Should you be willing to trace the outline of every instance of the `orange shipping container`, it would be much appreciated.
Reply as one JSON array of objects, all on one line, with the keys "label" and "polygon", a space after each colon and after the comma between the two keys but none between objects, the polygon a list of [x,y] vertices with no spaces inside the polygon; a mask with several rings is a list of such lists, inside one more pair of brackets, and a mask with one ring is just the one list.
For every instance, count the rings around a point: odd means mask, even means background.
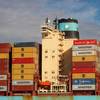
[{"label": "orange shipping container", "polygon": [[3,58],[8,58],[9,60],[9,53],[0,53],[0,59]]},{"label": "orange shipping container", "polygon": [[72,75],[72,79],[78,79],[87,78],[91,79],[89,78],[95,78],[95,73],[73,73]]},{"label": "orange shipping container", "polygon": [[33,74],[31,75],[21,74],[23,75],[13,75],[12,73],[12,80],[33,80],[34,75]]},{"label": "orange shipping container", "polygon": [[33,58],[31,57],[37,58],[38,55],[35,53],[12,53],[12,58]]},{"label": "orange shipping container", "polygon": [[84,62],[93,61],[97,61],[97,59],[98,61],[97,56],[73,56],[72,59],[73,62]]},{"label": "orange shipping container", "polygon": [[15,75],[20,74],[34,74],[35,73],[35,69],[18,69],[20,70],[16,69],[18,70],[12,70],[12,74],[14,75],[15,73]]},{"label": "orange shipping container", "polygon": [[17,69],[35,69],[35,66],[37,65],[33,64],[12,64],[12,70]]},{"label": "orange shipping container", "polygon": [[37,53],[38,51],[39,50],[35,47],[13,47],[12,50],[13,53],[17,53],[26,52],[30,52]]}]

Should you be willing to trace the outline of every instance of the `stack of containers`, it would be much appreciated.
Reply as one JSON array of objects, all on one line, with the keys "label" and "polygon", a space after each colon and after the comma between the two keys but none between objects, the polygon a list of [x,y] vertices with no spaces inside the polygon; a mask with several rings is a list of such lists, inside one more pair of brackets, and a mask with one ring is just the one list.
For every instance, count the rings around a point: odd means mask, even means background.
[{"label": "stack of containers", "polygon": [[72,71],[72,88],[73,92],[75,90],[93,90],[93,91],[95,90],[96,82],[95,76],[96,68],[96,64],[98,59],[97,54],[97,41],[93,39],[94,40],[75,40],[73,44],[74,44],[72,48],[72,66],[73,64]]},{"label": "stack of containers", "polygon": [[38,49],[38,45],[36,43],[32,42],[25,42],[20,43],[15,43],[13,48],[12,49],[12,91],[21,91],[19,92],[24,91],[22,92],[29,91],[34,91],[35,85],[34,78],[36,70],[37,72],[39,54],[38,51],[39,51]]},{"label": "stack of containers", "polygon": [[98,41],[98,48],[97,52],[98,60],[96,70],[96,91],[99,96],[100,94],[100,41]]},{"label": "stack of containers", "polygon": [[10,67],[10,63],[11,65],[10,59],[11,61],[10,57],[11,49],[11,45],[8,43],[0,43],[0,94],[7,95],[9,91],[10,87],[10,71],[9,73],[10,69],[9,70]]}]

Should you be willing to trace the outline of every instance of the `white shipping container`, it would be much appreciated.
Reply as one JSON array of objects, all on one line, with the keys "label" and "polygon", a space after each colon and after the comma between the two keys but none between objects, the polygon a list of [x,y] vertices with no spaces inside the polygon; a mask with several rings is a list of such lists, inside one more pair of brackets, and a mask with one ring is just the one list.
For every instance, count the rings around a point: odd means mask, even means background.
[{"label": "white shipping container", "polygon": [[7,91],[7,86],[0,86],[0,91]]},{"label": "white shipping container", "polygon": [[95,87],[97,86],[93,85],[72,85],[72,90],[95,90]]},{"label": "white shipping container", "polygon": [[0,75],[0,80],[7,80],[7,75]]},{"label": "white shipping container", "polygon": [[97,45],[73,45],[72,50],[97,50]]},{"label": "white shipping container", "polygon": [[33,81],[31,80],[13,80],[12,83],[12,85],[33,85]]},{"label": "white shipping container", "polygon": [[97,55],[96,51],[94,50],[86,50],[84,51],[74,51],[72,52],[72,56],[85,56],[90,55],[88,56],[93,55]]}]

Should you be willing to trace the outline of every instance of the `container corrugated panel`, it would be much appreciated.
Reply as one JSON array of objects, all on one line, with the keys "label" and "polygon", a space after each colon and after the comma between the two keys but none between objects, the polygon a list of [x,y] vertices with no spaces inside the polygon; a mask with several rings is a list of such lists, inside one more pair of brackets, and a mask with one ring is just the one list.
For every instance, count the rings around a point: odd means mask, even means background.
[{"label": "container corrugated panel", "polygon": [[34,58],[16,58],[12,59],[12,64],[22,64],[31,63],[35,63],[34,60]]},{"label": "container corrugated panel", "polygon": [[83,67],[85,68],[88,67],[86,68],[91,67],[96,67],[96,62],[94,61],[91,61],[87,62],[74,62],[72,63],[73,67]]},{"label": "container corrugated panel", "polygon": [[20,69],[18,70],[12,70],[12,74],[16,74],[14,75],[19,74],[34,74],[35,73],[35,69]]},{"label": "container corrugated panel", "polygon": [[85,44],[90,45],[97,45],[97,40],[95,39],[90,39],[86,40],[74,40],[73,44],[76,45],[87,45]]},{"label": "container corrugated panel", "polygon": [[72,90],[95,90],[95,85],[72,85]]},{"label": "container corrugated panel", "polygon": [[96,72],[96,68],[72,68],[72,73],[95,73]]},{"label": "container corrugated panel", "polygon": [[7,91],[7,86],[0,86],[0,91],[3,91],[1,92],[6,91]]},{"label": "container corrugated panel", "polygon": [[33,80],[34,75],[33,74],[31,75],[25,75],[27,74],[19,75],[13,75],[12,73],[12,80]]},{"label": "container corrugated panel", "polygon": [[22,53],[23,52],[28,53],[26,52],[30,53],[28,52],[33,53],[37,53],[38,52],[38,48],[34,47],[35,48],[31,47],[13,47],[12,50],[13,53]]},{"label": "container corrugated panel", "polygon": [[91,50],[97,50],[97,46],[95,45],[73,45],[72,50],[74,51],[78,51]]},{"label": "container corrugated panel", "polygon": [[15,69],[35,69],[35,66],[37,65],[33,64],[12,64],[12,70]]},{"label": "container corrugated panel", "polygon": [[12,58],[33,58],[31,57],[37,58],[38,55],[35,53],[12,53]]},{"label": "container corrugated panel", "polygon": [[73,85],[95,85],[96,83],[96,79],[94,78],[92,79],[73,79],[72,82]]},{"label": "container corrugated panel", "polygon": [[33,91],[34,90],[34,86],[26,86],[28,85],[24,86],[20,85],[22,86],[12,86],[12,91],[25,91],[23,92],[28,91]]},{"label": "container corrugated panel", "polygon": [[9,53],[0,53],[0,59],[4,58],[8,58],[9,60]]},{"label": "container corrugated panel", "polygon": [[34,84],[33,80],[13,80],[12,83],[12,85],[34,85],[33,82]]},{"label": "container corrugated panel", "polygon": [[94,51],[90,50],[92,51],[88,50],[86,51],[74,51],[72,52],[72,56],[91,56],[95,55],[96,56],[97,55],[96,51]]},{"label": "container corrugated panel", "polygon": [[14,47],[38,47],[40,45],[38,43],[34,42],[16,42],[18,43],[14,43]]},{"label": "container corrugated panel", "polygon": [[95,78],[95,73],[73,73],[72,75],[72,79],[76,79],[87,78]]},{"label": "container corrugated panel", "polygon": [[73,56],[72,59],[73,62],[83,62],[81,61],[85,62],[92,61],[97,61],[97,56]]}]

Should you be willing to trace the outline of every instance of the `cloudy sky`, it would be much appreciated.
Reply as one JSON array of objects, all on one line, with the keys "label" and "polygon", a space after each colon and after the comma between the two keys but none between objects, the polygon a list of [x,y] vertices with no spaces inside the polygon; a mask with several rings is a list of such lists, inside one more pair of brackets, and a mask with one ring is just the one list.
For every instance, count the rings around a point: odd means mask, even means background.
[{"label": "cloudy sky", "polygon": [[46,17],[49,17],[51,19],[56,17],[57,16],[60,18],[66,18],[71,17],[75,18],[79,20],[79,30],[81,38],[94,38],[100,40],[100,0],[0,0],[0,42],[9,42],[28,41],[36,41],[41,42],[41,31],[40,33],[41,28],[40,28],[44,21]]}]

